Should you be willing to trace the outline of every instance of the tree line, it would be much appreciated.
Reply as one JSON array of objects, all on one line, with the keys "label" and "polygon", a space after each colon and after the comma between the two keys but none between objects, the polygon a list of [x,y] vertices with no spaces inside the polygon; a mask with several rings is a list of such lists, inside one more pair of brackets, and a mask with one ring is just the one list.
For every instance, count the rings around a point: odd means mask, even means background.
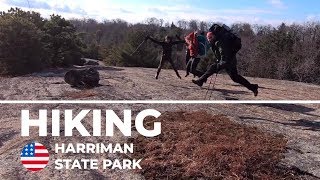
[{"label": "tree line", "polygon": [[49,20],[42,18],[40,14],[35,12],[26,12],[19,9],[12,8],[7,12],[0,12],[0,74],[5,75],[21,75],[41,70],[45,68],[54,67],[66,67],[75,64],[81,64],[83,53],[85,49],[83,42],[77,34],[74,26],[68,21],[58,15],[51,15]]},{"label": "tree line", "polygon": [[[0,17],[0,73],[17,75],[33,72],[43,68],[67,66],[82,63],[81,57],[103,60],[108,65],[116,66],[143,67],[153,68],[157,67],[161,53],[161,48],[150,42],[145,42],[137,52],[132,54],[137,47],[142,43],[147,35],[162,41],[166,35],[182,38],[194,30],[206,31],[214,23],[195,20],[186,21],[181,20],[176,23],[169,23],[157,18],[149,18],[143,23],[132,24],[120,19],[98,22],[93,19],[77,19],[67,20],[57,15],[53,15],[48,19],[42,18],[40,14],[35,12],[26,12],[19,9],[12,9],[7,12],[1,12]],[[242,48],[238,55],[238,70],[243,75],[248,76],[296,81],[320,84],[320,53],[319,49],[320,43],[320,22],[309,22],[304,24],[295,24],[287,25],[283,23],[277,27],[269,25],[253,25],[246,23],[234,23],[229,27],[242,38]],[[183,44],[176,47],[173,52],[174,60],[179,69],[185,69],[185,52],[186,48]],[[200,64],[200,70],[206,70],[207,65],[215,61],[213,54],[209,52],[207,56]]]}]

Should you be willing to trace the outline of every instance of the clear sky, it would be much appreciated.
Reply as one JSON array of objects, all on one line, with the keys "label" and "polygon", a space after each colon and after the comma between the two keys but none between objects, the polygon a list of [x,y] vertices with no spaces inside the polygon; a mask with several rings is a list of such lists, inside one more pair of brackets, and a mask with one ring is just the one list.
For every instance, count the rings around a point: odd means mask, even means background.
[{"label": "clear sky", "polygon": [[131,23],[143,22],[148,18],[154,17],[171,22],[175,22],[178,20],[189,20],[194,19],[202,21],[215,22],[217,21],[229,24],[236,22],[246,22],[256,24],[268,24],[277,25],[282,22],[291,23],[301,23],[309,21],[316,21],[320,20],[320,0],[0,0],[0,11],[6,11],[11,7],[19,7],[25,10],[29,10],[29,4],[31,10],[39,11],[45,17],[49,17],[50,14],[59,14],[66,18],[92,18],[101,21],[106,19],[110,20],[119,18]]}]

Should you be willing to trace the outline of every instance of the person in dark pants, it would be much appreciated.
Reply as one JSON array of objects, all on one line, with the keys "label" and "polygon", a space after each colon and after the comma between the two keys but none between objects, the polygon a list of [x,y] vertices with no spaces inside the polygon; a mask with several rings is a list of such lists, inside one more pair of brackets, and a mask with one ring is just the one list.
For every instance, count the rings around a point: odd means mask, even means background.
[{"label": "person in dark pants", "polygon": [[155,77],[157,79],[158,79],[160,72],[165,62],[169,62],[174,70],[177,76],[177,77],[181,79],[181,77],[178,72],[173,62],[172,57],[172,46],[175,45],[183,43],[185,43],[185,41],[172,41],[172,37],[168,36],[165,37],[165,41],[158,41],[154,39],[147,35],[146,40],[150,39],[153,42],[161,46],[162,46],[163,50],[162,59],[161,57],[160,63],[158,67],[157,73]]},{"label": "person in dark pants", "polygon": [[197,67],[201,59],[197,57],[191,57],[188,62],[186,68],[186,73],[185,77],[188,77],[190,73],[191,72],[194,76],[195,77],[201,77],[204,73],[198,70],[197,71]]},{"label": "person in dark pants", "polygon": [[[194,56],[194,50],[190,48],[192,46],[188,45],[191,44],[189,40],[189,43],[186,40],[185,42],[186,46],[187,46],[185,58],[186,68],[186,73],[185,77],[189,76],[190,72],[192,73],[193,72],[197,71],[196,68],[199,62],[200,62],[200,58],[197,58],[197,60]],[[199,77],[204,74],[202,72],[201,74],[196,72],[197,75],[198,73],[198,77]],[[182,39],[178,36],[176,36],[178,40],[180,40]],[[197,76],[195,75],[194,75],[195,78]],[[193,54],[193,56],[190,55]]]},{"label": "person in dark pants", "polygon": [[238,74],[237,67],[237,61],[236,56],[237,52],[241,49],[241,39],[237,37],[233,34],[229,32],[225,31],[218,25],[214,25],[207,34],[207,38],[215,55],[218,60],[218,62],[211,65],[210,68],[206,71],[204,75],[197,80],[191,80],[196,84],[201,87],[208,77],[209,77],[215,73],[217,73],[224,68],[228,74],[233,81],[242,85],[253,92],[256,97],[258,94],[258,84],[252,84],[242,76]]},{"label": "person in dark pants", "polygon": [[[199,36],[197,31],[194,32],[190,33],[189,35],[185,37],[186,42],[188,46],[188,48],[190,55],[189,55],[190,57],[187,63],[186,68],[186,73],[185,77],[189,76],[189,75],[191,72],[194,76],[201,77],[204,73],[196,69],[201,59],[199,57],[199,48],[200,44],[198,40]],[[204,39],[205,41],[205,37],[204,36],[200,36]]]},{"label": "person in dark pants", "polygon": [[188,63],[191,57],[190,54],[190,49],[187,48],[186,51],[185,62],[186,60],[186,65],[188,65]]}]

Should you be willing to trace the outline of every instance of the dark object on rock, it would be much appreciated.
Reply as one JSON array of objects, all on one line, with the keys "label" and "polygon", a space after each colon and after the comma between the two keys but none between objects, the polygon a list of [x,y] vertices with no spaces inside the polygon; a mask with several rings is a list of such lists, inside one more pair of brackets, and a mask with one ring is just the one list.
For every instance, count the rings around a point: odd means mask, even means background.
[{"label": "dark object on rock", "polygon": [[84,66],[86,62],[85,59],[81,58],[78,58],[80,59],[74,60],[73,64],[79,66]]},{"label": "dark object on rock", "polygon": [[83,88],[91,88],[99,86],[99,79],[100,81],[99,73],[98,71],[92,68],[88,68],[90,69],[75,70],[71,70],[66,73],[64,78],[65,82],[69,84],[74,87]]}]

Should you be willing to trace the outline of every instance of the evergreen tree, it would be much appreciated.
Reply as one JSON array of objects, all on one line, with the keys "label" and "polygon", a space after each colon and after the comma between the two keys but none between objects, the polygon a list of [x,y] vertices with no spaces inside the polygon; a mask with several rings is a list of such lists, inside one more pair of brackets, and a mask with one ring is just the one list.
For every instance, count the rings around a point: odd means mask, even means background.
[{"label": "evergreen tree", "polygon": [[[0,13],[0,72],[2,74],[18,75],[33,72],[39,70],[44,67],[45,55],[42,42],[41,41],[43,34],[39,28],[41,26],[40,24],[36,25],[35,22],[42,22],[37,13],[24,13],[18,9],[12,9],[7,13]],[[37,17],[34,20],[33,17]]]},{"label": "evergreen tree", "polygon": [[80,65],[84,62],[81,61],[84,45],[81,41],[77,34],[74,26],[68,21],[58,15],[51,15],[50,20],[45,23],[44,28],[45,37],[44,40],[45,44],[45,48],[50,52],[50,64],[53,66],[68,66],[74,64]]}]

